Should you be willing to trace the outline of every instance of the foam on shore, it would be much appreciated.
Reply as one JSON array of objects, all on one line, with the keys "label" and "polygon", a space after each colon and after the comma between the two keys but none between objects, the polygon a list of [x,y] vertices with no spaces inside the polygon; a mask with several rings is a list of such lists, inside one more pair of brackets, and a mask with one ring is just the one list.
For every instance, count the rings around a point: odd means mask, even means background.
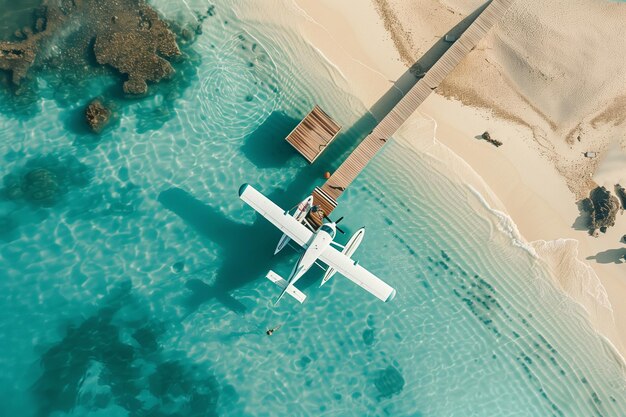
[{"label": "foam on shore", "polygon": [[531,256],[540,261],[549,271],[555,285],[566,295],[584,308],[588,320],[598,332],[604,336],[615,351],[615,355],[626,367],[626,362],[618,351],[609,340],[618,340],[613,310],[606,291],[594,270],[586,263],[578,259],[578,241],[574,239],[557,239],[548,241],[542,240],[527,242],[521,234],[513,220],[507,213],[502,203],[473,168],[451,150],[436,139],[436,124],[433,119],[418,112],[407,122],[395,136],[399,142],[418,153],[427,155],[432,161],[433,168],[443,173],[453,181],[463,183],[485,209],[498,220],[494,223],[501,232],[508,236],[512,245],[522,248]]}]

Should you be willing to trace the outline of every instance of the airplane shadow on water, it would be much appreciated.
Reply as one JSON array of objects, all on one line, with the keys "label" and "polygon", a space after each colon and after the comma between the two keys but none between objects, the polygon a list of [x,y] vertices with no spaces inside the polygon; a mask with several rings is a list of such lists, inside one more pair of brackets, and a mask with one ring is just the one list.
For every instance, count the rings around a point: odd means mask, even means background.
[{"label": "airplane shadow on water", "polygon": [[[263,277],[281,257],[290,256],[287,250],[274,257],[273,252],[281,233],[268,221],[259,216],[252,225],[235,222],[225,216],[216,209],[206,204],[180,188],[172,188],[160,193],[158,200],[164,207],[176,214],[203,236],[220,245],[220,257],[223,263],[218,267],[212,286],[197,278],[189,278],[185,285],[191,293],[184,303],[190,315],[203,304],[214,299],[238,314],[246,313],[247,307],[231,295],[233,291]],[[274,200],[281,200],[276,196],[269,196]]]}]

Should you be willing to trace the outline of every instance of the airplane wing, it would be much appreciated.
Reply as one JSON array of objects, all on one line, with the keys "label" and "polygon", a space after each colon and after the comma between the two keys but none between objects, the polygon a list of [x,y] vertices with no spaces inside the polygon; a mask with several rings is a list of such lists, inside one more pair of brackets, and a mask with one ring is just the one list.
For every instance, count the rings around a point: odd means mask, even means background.
[{"label": "airplane wing", "polygon": [[367,270],[359,265],[349,257],[330,246],[320,255],[319,259],[353,282],[361,287],[381,300],[385,302],[389,301],[394,298],[396,294],[396,290]]},{"label": "airplane wing", "polygon": [[243,184],[239,190],[239,195],[241,199],[269,221],[290,238],[299,245],[305,248],[313,233],[307,228],[253,187],[247,184]]}]

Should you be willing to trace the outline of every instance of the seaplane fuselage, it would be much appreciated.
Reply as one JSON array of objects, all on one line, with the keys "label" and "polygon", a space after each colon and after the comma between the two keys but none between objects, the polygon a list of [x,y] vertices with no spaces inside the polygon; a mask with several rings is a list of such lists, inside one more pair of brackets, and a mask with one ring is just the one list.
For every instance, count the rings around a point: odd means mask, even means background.
[{"label": "seaplane fuselage", "polygon": [[305,248],[305,250],[294,267],[288,279],[287,280],[288,284],[279,297],[277,301],[282,297],[289,287],[294,285],[313,265],[324,251],[328,248],[335,238],[336,232],[336,227],[334,223],[325,223],[312,235]]},{"label": "seaplane fuselage", "polygon": [[[335,222],[324,223],[315,232],[305,225],[300,218],[289,214],[257,190],[247,184],[243,184],[239,190],[240,198],[284,233],[289,240],[303,249],[302,254],[287,280],[270,269],[265,277],[283,290],[276,303],[284,294],[288,294],[300,303],[304,302],[307,296],[293,285],[298,280],[315,264],[323,268],[320,262],[327,266],[326,282],[333,274],[338,273],[384,302],[390,301],[396,294],[396,290],[360,265],[351,257],[363,238],[364,228],[360,229],[349,241],[346,246],[336,245],[343,248],[341,252],[335,248],[332,244],[338,230]],[[311,199],[307,198],[299,206],[298,213],[306,213],[312,209],[307,206]]]}]

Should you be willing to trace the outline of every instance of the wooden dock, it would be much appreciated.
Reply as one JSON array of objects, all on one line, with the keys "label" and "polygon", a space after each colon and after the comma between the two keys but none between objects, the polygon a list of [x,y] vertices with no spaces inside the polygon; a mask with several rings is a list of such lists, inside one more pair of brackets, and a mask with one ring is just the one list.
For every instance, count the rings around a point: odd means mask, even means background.
[{"label": "wooden dock", "polygon": [[313,163],[318,156],[322,153],[339,132],[341,128],[329,115],[322,110],[319,106],[315,105],[311,112],[296,126],[286,139],[295,149],[305,157],[309,163]]},{"label": "wooden dock", "polygon": [[[479,42],[503,15],[515,0],[493,0],[461,36],[425,74],[400,100],[395,106],[357,147],[321,187],[317,187],[313,192],[314,204],[320,207],[325,215],[330,214],[337,205],[336,201],[387,141],[439,85],[444,79]],[[323,216],[311,214],[310,218],[319,226]]]}]

